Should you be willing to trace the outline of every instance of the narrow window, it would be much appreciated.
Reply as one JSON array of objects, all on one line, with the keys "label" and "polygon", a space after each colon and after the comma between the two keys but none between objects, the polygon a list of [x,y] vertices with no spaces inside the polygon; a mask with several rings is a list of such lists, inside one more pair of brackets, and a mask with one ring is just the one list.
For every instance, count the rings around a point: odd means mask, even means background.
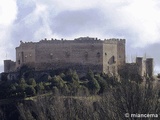
[{"label": "narrow window", "polygon": [[88,52],[86,52],[84,53],[86,60],[88,57]]},{"label": "narrow window", "polygon": [[21,52],[22,60],[22,64],[24,61],[24,54],[25,53]]},{"label": "narrow window", "polygon": [[112,63],[115,63],[115,57],[113,55],[112,59]]},{"label": "narrow window", "polygon": [[20,64],[20,60],[18,60],[18,64]]}]

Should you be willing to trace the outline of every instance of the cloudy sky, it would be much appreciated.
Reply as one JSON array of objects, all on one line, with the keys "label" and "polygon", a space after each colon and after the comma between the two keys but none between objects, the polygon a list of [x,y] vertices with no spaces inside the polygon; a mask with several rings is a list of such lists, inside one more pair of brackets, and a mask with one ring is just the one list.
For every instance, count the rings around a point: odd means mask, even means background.
[{"label": "cloudy sky", "polygon": [[19,45],[20,40],[25,41],[38,41],[44,38],[57,38],[72,39],[84,36],[97,37],[101,39],[110,38],[125,38],[127,42],[126,45],[126,53],[127,61],[133,61],[136,56],[154,57],[155,72],[160,72],[160,53],[159,55],[160,47],[160,7],[160,0],[1,0],[0,3],[0,67],[0,71],[3,71],[3,59],[10,59],[15,60],[15,47]]}]

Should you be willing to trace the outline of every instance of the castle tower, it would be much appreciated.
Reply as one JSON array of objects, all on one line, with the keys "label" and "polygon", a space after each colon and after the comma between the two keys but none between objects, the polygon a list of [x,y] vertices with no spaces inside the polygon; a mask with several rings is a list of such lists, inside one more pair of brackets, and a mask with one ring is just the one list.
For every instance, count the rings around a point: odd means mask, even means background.
[{"label": "castle tower", "polygon": [[19,47],[16,47],[16,68],[18,68],[23,65],[25,64],[29,65],[34,66],[35,58],[35,43],[30,42],[24,43],[22,41]]},{"label": "castle tower", "polygon": [[125,39],[119,39],[114,38],[110,39],[104,40],[103,45],[103,72],[106,73],[112,73],[116,75],[118,73],[118,69],[125,64]]},{"label": "castle tower", "polygon": [[148,75],[150,77],[154,76],[153,75],[153,58],[147,58],[146,61],[146,75]]},{"label": "castle tower", "polygon": [[141,57],[136,57],[136,62],[138,70],[139,71],[137,71],[139,75],[143,76],[144,75],[143,66],[143,58]]},{"label": "castle tower", "polygon": [[10,69],[10,61],[12,60],[4,60],[4,72],[8,72]]},{"label": "castle tower", "polygon": [[9,72],[14,70],[15,68],[15,62],[14,62],[10,60],[4,60],[4,72]]},{"label": "castle tower", "polygon": [[125,48],[126,40],[124,39],[120,39],[117,43],[117,64],[118,66],[123,65],[126,63],[125,58],[126,60],[125,52]]}]

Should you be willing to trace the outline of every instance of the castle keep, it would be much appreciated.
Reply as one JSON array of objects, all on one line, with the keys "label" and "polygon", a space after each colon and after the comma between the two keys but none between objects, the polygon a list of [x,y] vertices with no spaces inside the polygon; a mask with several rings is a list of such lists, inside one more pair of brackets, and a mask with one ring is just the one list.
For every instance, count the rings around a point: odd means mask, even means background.
[{"label": "castle keep", "polygon": [[[10,72],[18,70],[22,65],[27,65],[35,68],[36,71],[55,69],[68,69],[66,68],[76,69],[78,73],[83,73],[89,70],[89,69],[95,72],[99,72],[110,73],[114,75],[118,75],[118,70],[121,66],[127,65],[125,61],[125,39],[109,39],[101,40],[97,38],[83,37],[82,37],[72,40],[62,40],[64,39],[59,40],[53,39],[49,40],[45,39],[38,42],[21,42],[19,47],[16,47],[16,62],[14,62],[10,60],[4,60],[4,72]],[[153,61],[147,58],[146,62],[144,62],[148,64],[142,65],[144,61],[140,58],[136,58],[136,62],[134,65],[137,70],[138,70],[140,75],[143,75],[147,73],[152,75],[153,69]],[[128,64],[128,66],[132,66],[130,65]],[[149,68],[150,66],[151,70]]]},{"label": "castle keep", "polygon": [[13,71],[17,69],[21,66],[25,64],[26,64],[33,67],[37,70],[57,69],[60,68],[73,68],[79,71],[83,71],[90,69],[96,72],[112,73],[116,73],[119,65],[125,64],[125,40],[123,39],[112,39],[102,40],[95,38],[85,37],[81,37],[73,40],[58,40],[54,39],[50,40],[42,40],[39,42],[29,42],[25,43],[21,42],[20,46],[16,48],[16,63],[13,62],[9,60],[5,60],[4,63],[4,72],[8,72]]}]

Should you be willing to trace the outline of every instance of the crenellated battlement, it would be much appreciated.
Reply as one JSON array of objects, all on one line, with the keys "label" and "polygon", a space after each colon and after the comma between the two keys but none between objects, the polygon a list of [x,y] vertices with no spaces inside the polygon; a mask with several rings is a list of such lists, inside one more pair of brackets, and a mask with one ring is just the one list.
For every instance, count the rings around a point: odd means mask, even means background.
[{"label": "crenellated battlement", "polygon": [[101,39],[90,37],[86,36],[88,37],[80,37],[73,40],[79,40],[83,41],[84,40],[88,40],[95,41],[93,40],[97,41]]},{"label": "crenellated battlement", "polygon": [[46,43],[50,43],[48,44],[53,43],[57,44],[60,43],[58,44],[65,43],[101,43],[112,44],[116,44],[121,43],[125,44],[125,39],[119,39],[115,38],[107,39],[102,40],[98,38],[88,37],[78,37],[80,38],[76,38],[73,40],[67,40],[62,38],[60,39],[55,39],[51,38],[50,40],[46,38],[43,39],[38,42],[26,42],[20,41],[20,46],[28,46],[38,44],[44,43],[42,44]]},{"label": "crenellated battlement", "polygon": [[17,47],[15,48],[18,49],[19,49],[19,47],[23,49],[34,49],[34,48],[37,43],[38,42],[26,42],[20,41],[20,45]]},{"label": "crenellated battlement", "polygon": [[104,39],[104,43],[108,43],[113,44],[121,43],[125,44],[126,40],[124,39],[110,38],[112,39]]},{"label": "crenellated battlement", "polygon": [[32,46],[36,45],[37,42],[26,42],[20,41],[20,46],[25,47],[29,46],[27,47]]},{"label": "crenellated battlement", "polygon": [[34,44],[38,42],[31,42],[33,41],[27,42],[20,41],[20,44],[23,44],[21,45],[26,44]]},{"label": "crenellated battlement", "polygon": [[39,44],[42,43],[94,43],[92,42],[98,43],[103,42],[101,39],[88,37],[79,37],[81,38],[76,38],[73,40],[67,40],[62,38],[60,39],[55,39],[51,38],[49,41],[47,38],[43,39],[38,42]]}]

